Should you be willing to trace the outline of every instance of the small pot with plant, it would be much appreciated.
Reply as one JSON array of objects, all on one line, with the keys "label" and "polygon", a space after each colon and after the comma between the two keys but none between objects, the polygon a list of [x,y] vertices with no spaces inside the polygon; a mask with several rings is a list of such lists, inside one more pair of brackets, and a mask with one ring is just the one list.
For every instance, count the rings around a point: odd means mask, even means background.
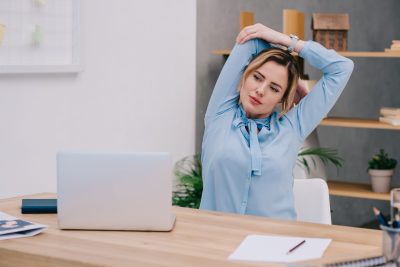
[{"label": "small pot with plant", "polygon": [[372,191],[380,193],[386,193],[390,191],[391,178],[392,178],[397,162],[395,159],[389,157],[387,153],[385,153],[384,149],[380,149],[379,153],[373,156],[373,157],[368,163],[368,172],[371,177]]}]

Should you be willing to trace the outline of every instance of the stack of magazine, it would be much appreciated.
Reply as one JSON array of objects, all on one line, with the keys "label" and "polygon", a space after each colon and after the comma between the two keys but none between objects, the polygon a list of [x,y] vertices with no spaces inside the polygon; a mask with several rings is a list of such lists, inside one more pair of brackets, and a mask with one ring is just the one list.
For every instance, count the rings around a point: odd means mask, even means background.
[{"label": "stack of magazine", "polygon": [[38,224],[28,221],[22,220],[5,213],[0,212],[0,240],[10,239],[22,237],[26,237],[33,236],[40,233],[48,227],[46,225]]},{"label": "stack of magazine", "polygon": [[390,124],[396,126],[400,125],[400,108],[394,108],[386,107],[382,107],[380,110],[380,114],[379,121]]}]

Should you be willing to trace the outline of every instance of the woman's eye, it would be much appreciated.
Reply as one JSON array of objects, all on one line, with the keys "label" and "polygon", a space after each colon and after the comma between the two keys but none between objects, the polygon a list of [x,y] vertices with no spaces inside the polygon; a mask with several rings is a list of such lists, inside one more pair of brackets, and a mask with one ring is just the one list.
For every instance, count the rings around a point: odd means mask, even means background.
[{"label": "woman's eye", "polygon": [[279,92],[279,90],[275,87],[271,87],[271,89],[275,92]]},{"label": "woman's eye", "polygon": [[261,79],[261,77],[260,77],[256,74],[253,75],[253,76],[256,81],[260,81]]}]

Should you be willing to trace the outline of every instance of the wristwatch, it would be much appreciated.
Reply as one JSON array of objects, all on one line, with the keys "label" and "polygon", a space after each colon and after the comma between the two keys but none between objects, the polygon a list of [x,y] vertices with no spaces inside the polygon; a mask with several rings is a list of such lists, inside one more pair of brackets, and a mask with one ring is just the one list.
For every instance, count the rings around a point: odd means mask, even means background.
[{"label": "wristwatch", "polygon": [[299,39],[299,37],[293,34],[290,34],[289,36],[291,40],[290,44],[288,48],[288,52],[290,53],[294,51],[296,45]]}]

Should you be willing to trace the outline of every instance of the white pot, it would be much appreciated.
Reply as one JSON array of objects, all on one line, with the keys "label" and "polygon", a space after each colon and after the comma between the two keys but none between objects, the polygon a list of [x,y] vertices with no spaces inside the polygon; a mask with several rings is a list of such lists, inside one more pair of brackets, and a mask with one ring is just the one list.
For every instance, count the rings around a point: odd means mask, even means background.
[{"label": "white pot", "polygon": [[390,191],[391,178],[394,172],[394,170],[383,170],[369,169],[368,172],[371,177],[372,190],[373,192],[382,193],[386,193]]}]

